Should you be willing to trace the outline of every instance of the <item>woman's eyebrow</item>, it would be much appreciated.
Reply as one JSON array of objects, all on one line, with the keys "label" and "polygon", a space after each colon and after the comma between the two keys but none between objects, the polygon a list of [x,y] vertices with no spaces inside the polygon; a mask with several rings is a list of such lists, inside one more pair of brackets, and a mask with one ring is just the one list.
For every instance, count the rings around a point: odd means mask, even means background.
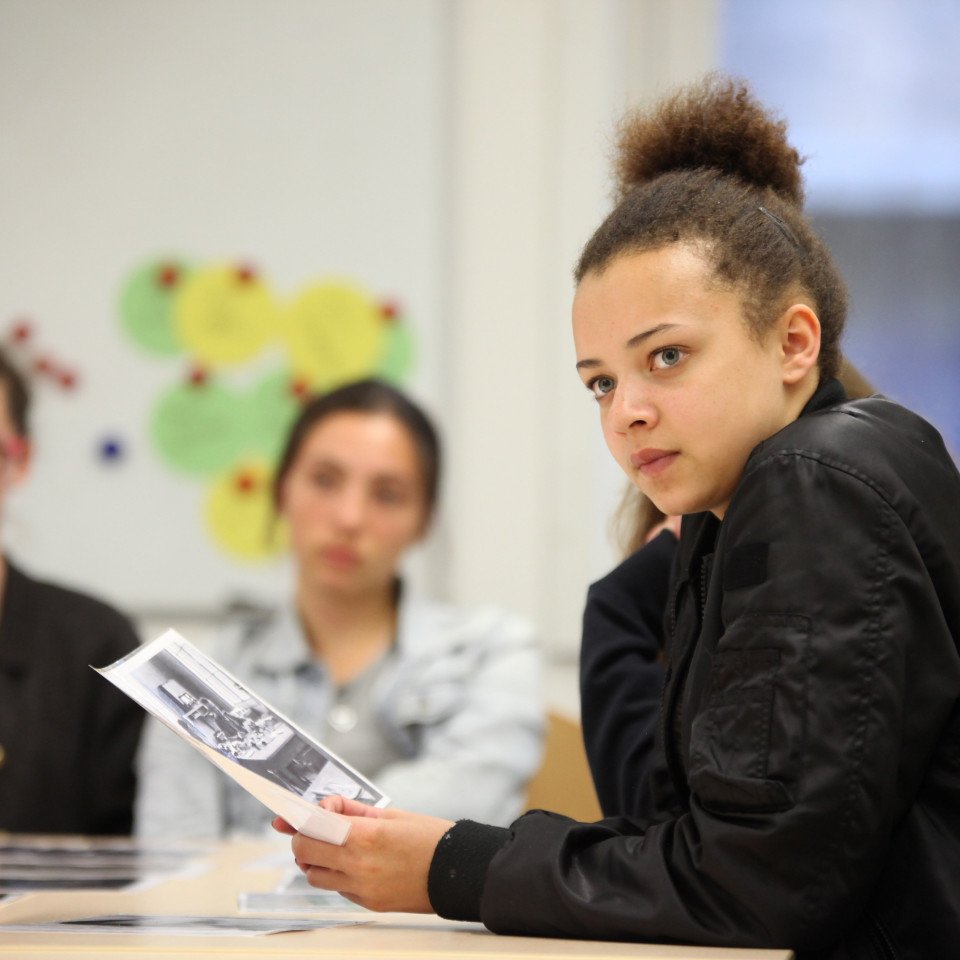
[{"label": "woman's eyebrow", "polygon": [[388,483],[401,486],[408,486],[415,482],[413,478],[402,474],[386,471],[374,474],[371,478],[372,481],[378,483]]},{"label": "woman's eyebrow", "polygon": [[[678,326],[676,323],[661,323],[630,338],[626,343],[626,347],[629,349],[635,348],[651,337]],[[598,359],[589,358],[576,362],[576,369],[578,370],[602,366],[602,361]]]},{"label": "woman's eyebrow", "polygon": [[322,454],[308,461],[309,468],[314,469],[322,469],[331,470],[340,473],[345,471],[344,465],[339,461],[327,454]]},{"label": "woman's eyebrow", "polygon": [[651,328],[636,335],[628,340],[626,344],[626,348],[633,348],[639,345],[646,340],[665,331],[679,326],[679,324],[673,323],[661,323]]}]

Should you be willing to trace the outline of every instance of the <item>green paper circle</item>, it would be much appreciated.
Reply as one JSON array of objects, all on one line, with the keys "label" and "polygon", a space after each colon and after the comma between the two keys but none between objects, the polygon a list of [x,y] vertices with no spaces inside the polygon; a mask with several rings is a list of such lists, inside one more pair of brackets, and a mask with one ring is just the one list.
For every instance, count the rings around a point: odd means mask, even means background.
[{"label": "green paper circle", "polygon": [[253,387],[246,399],[246,416],[247,438],[250,447],[272,463],[279,459],[290,427],[301,407],[292,390],[291,376],[288,371],[282,370],[267,375]]},{"label": "green paper circle", "polygon": [[186,473],[203,475],[223,470],[240,456],[245,444],[244,404],[241,398],[217,384],[205,383],[200,385],[184,384],[175,386],[162,396],[154,409],[151,427],[153,440],[162,458],[171,466]]},{"label": "green paper circle", "polygon": [[397,385],[402,385],[408,377],[413,367],[414,359],[414,344],[411,330],[406,324],[394,321],[388,325],[386,332],[384,353],[381,359],[378,372],[381,377]]},{"label": "green paper circle", "polygon": [[[145,264],[132,273],[122,289],[120,299],[120,313],[122,325],[130,337],[139,345],[150,352],[163,355],[173,355],[183,352],[183,347],[176,334],[173,319],[173,305],[177,293],[190,272],[190,267],[175,257]],[[176,280],[171,284],[164,284],[161,279],[166,268],[176,271]]]}]

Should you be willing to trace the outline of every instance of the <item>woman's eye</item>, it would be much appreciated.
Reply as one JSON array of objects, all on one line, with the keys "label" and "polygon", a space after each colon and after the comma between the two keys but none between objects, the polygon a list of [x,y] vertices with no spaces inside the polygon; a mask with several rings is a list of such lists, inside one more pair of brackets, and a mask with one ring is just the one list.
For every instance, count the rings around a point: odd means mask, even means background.
[{"label": "woman's eye", "polygon": [[379,503],[391,506],[399,505],[405,502],[405,497],[403,493],[395,489],[389,488],[383,488],[375,491],[375,497]]},{"label": "woman's eye", "polygon": [[678,347],[665,347],[655,352],[653,356],[653,365],[654,369],[660,369],[669,368],[675,366],[683,359],[684,351]]},{"label": "woman's eye", "polygon": [[598,400],[615,388],[615,382],[612,377],[601,376],[593,379],[587,384],[588,388]]},{"label": "woman's eye", "polygon": [[334,475],[327,473],[316,473],[311,476],[311,480],[314,486],[324,489],[329,489],[334,487],[337,483],[337,479]]}]

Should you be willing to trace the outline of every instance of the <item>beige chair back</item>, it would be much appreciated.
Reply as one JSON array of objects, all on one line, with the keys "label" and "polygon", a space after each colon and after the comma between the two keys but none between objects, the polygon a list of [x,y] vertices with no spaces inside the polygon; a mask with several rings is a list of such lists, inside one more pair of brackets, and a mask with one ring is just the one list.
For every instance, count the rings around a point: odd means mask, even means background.
[{"label": "beige chair back", "polygon": [[563,814],[585,822],[595,821],[602,816],[596,796],[584,748],[579,722],[552,710],[548,715],[548,728],[543,762],[539,771],[530,782],[527,793],[527,809],[544,809]]}]

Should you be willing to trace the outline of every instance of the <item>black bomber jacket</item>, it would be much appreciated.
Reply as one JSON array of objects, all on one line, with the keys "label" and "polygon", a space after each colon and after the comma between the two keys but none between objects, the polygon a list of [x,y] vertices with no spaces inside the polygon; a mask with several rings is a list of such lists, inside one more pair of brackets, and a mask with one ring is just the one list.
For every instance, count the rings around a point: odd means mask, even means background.
[{"label": "black bomber jacket", "polygon": [[[584,702],[584,728],[609,731],[623,743],[623,764],[592,758],[600,796],[620,798],[624,809],[592,825],[541,811],[530,812],[505,830],[461,821],[439,843],[428,878],[431,902],[444,917],[481,920],[493,931],[512,934],[794,949],[800,958],[943,958],[955,956],[960,931],[960,477],[937,432],[920,418],[883,397],[850,402],[831,380],[818,390],[799,419],[754,449],[722,524],[709,514],[685,517],[665,615],[668,670],[659,719],[660,754],[666,765],[667,805],[652,804],[638,771],[648,768],[647,728],[637,720],[633,736],[641,749],[629,753],[631,719],[621,696]],[[590,596],[622,640],[625,614],[603,596],[624,592],[634,567],[628,562],[593,587]],[[586,620],[585,646],[605,643],[602,613]],[[636,697],[649,701],[651,680],[646,674]]]}]

